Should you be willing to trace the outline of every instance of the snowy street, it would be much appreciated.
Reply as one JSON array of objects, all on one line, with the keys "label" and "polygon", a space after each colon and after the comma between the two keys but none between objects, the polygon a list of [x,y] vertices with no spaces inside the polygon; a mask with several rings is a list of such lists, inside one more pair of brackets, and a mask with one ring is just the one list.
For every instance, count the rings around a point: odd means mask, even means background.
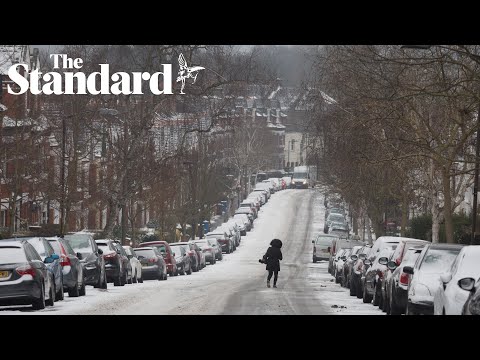
[{"label": "snowy street", "polygon": [[[287,190],[276,193],[261,210],[253,230],[245,236],[236,252],[224,256],[223,260],[207,267],[200,272],[182,276],[171,277],[166,281],[148,280],[143,283],[116,287],[109,283],[108,290],[95,289],[88,285],[86,297],[72,298],[66,296],[64,301],[55,302],[55,306],[39,311],[32,311],[30,307],[2,307],[0,314],[180,314],[376,314],[383,314],[378,308],[349,296],[348,290],[333,282],[333,277],[327,273],[327,262],[312,263],[312,237],[323,229],[324,217],[323,197],[318,190]],[[277,289],[266,287],[266,266],[258,262],[268,247],[269,242],[276,237],[283,241],[283,256]]]}]

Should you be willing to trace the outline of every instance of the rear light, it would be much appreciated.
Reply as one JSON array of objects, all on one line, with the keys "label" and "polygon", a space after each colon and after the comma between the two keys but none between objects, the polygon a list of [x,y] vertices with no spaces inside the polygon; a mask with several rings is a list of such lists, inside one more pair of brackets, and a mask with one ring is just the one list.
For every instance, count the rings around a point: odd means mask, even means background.
[{"label": "rear light", "polygon": [[402,272],[400,276],[399,283],[400,281],[400,284],[407,286],[409,281],[409,274],[407,274],[403,272]]},{"label": "rear light", "polygon": [[112,259],[117,257],[117,253],[114,252],[106,255],[104,255],[104,259]]},{"label": "rear light", "polygon": [[25,275],[30,275],[33,277],[35,277],[35,272],[33,268],[29,265],[25,265],[27,266],[24,266],[16,268],[17,273],[22,276]]},{"label": "rear light", "polygon": [[155,258],[151,258],[147,261],[150,263],[154,263],[158,260]]},{"label": "rear light", "polygon": [[71,263],[69,257],[68,257],[66,252],[62,244],[60,243],[59,243],[61,251],[61,260],[60,265],[63,267],[67,266],[71,266]]},{"label": "rear light", "polygon": [[69,259],[66,255],[62,254],[61,257],[62,261],[61,259],[60,265],[63,267],[67,266],[71,266],[71,264],[70,257]]},{"label": "rear light", "polygon": [[399,258],[398,257],[395,261],[397,266],[399,266],[401,263],[401,259]]},{"label": "rear light", "polygon": [[191,256],[195,255],[194,254],[194,252],[192,251],[188,251],[187,254]]}]

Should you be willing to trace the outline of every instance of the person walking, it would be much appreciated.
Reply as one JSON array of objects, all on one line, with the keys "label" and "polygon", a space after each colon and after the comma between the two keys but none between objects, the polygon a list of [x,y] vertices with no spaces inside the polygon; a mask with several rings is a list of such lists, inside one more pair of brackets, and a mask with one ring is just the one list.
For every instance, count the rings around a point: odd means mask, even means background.
[{"label": "person walking", "polygon": [[270,243],[270,246],[267,251],[263,257],[263,261],[266,265],[266,269],[268,272],[267,283],[267,287],[270,288],[270,282],[273,274],[274,278],[273,288],[277,288],[276,284],[278,279],[278,273],[280,270],[280,260],[283,259],[281,250],[282,244],[281,240],[277,239],[273,239]]}]

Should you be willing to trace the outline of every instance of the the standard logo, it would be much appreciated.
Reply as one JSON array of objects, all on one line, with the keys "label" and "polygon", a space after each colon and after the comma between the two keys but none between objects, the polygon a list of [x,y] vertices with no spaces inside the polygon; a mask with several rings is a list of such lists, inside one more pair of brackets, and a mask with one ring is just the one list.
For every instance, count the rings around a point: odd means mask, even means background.
[{"label": "the standard logo", "polygon": [[[172,64],[162,64],[162,71],[151,74],[147,72],[117,72],[110,74],[110,64],[100,64],[100,71],[91,73],[87,75],[79,70],[83,67],[83,60],[79,58],[70,58],[65,54],[51,54],[54,64],[53,69],[73,70],[60,72],[51,71],[44,74],[37,69],[30,71],[27,64],[16,64],[11,66],[8,71],[8,76],[15,85],[8,84],[8,93],[15,95],[23,94],[29,90],[33,95],[44,94],[48,95],[75,94],[87,94],[96,95],[100,94],[125,95],[139,95],[144,94],[143,89],[147,81],[151,93],[155,95],[172,94]],[[193,85],[196,81],[199,71],[206,68],[200,66],[188,67],[184,55],[180,54],[179,59],[179,70],[176,82],[182,82],[180,94],[184,94],[185,80],[193,77]]]}]

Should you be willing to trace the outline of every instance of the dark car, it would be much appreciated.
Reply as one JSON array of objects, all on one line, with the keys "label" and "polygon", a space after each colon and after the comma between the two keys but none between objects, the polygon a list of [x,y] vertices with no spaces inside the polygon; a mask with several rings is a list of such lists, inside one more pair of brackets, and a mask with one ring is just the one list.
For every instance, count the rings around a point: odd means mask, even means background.
[{"label": "dark car", "polygon": [[350,274],[350,296],[357,296],[357,298],[363,298],[363,292],[364,276],[370,265],[366,264],[365,263],[371,251],[372,247],[371,245],[366,245],[360,250],[358,254],[358,258],[355,262],[353,266],[352,270]]},{"label": "dark car", "polygon": [[460,282],[460,286],[465,290],[470,291],[469,297],[465,303],[462,311],[462,315],[480,315],[480,278],[475,284],[475,280],[472,278],[467,278]]},{"label": "dark car", "polygon": [[[206,234],[206,238],[209,239],[213,239],[217,240],[221,247],[221,251],[225,251],[226,254],[229,254],[234,251],[234,240],[230,238],[226,232],[221,228],[217,228],[217,229],[211,232]],[[217,260],[220,260],[218,256],[217,255]]]},{"label": "dark car", "polygon": [[133,271],[131,263],[129,257],[127,253],[123,247],[120,241],[115,240],[113,241],[117,252],[121,258],[124,269],[126,269],[125,280],[126,284],[132,284],[133,282]]},{"label": "dark car", "polygon": [[[396,246],[396,244],[393,244],[392,247],[384,247],[378,254],[373,261],[369,260],[370,259],[365,260],[365,264],[371,265],[365,273],[363,288],[363,303],[369,303],[373,300],[375,300],[373,305],[377,306],[381,297],[381,283],[383,280],[387,266],[388,260],[392,257]],[[386,257],[387,261],[384,261]]]},{"label": "dark car", "polygon": [[97,288],[107,289],[107,278],[105,268],[105,262],[103,256],[103,251],[99,249],[91,234],[85,233],[76,233],[74,234],[69,234],[64,236],[64,238],[70,245],[76,253],[82,265],[86,284],[91,285]]},{"label": "dark car", "polygon": [[50,271],[54,278],[54,301],[63,300],[64,298],[63,287],[63,283],[62,268],[60,264],[60,255],[55,253],[55,251],[49,242],[45,238],[41,237],[31,237],[29,238],[18,238],[17,242],[24,240],[31,244],[35,249],[40,256],[42,261],[45,261],[46,258],[54,258],[54,260],[46,263],[47,269]]},{"label": "dark car", "polygon": [[192,264],[190,256],[186,252],[191,250],[189,250],[188,246],[187,246],[188,250],[184,248],[186,245],[180,245],[176,243],[171,243],[170,246],[174,254],[176,261],[178,270],[181,276],[182,275],[188,274],[188,275],[192,274]]},{"label": "dark car", "polygon": [[348,288],[350,287],[351,275],[352,270],[354,264],[358,258],[359,251],[364,247],[360,245],[358,245],[353,247],[351,252],[346,259],[344,264],[343,267],[342,286]]},{"label": "dark car", "polygon": [[408,266],[404,267],[403,271],[412,276],[408,285],[408,293],[406,314],[410,315],[417,314],[433,315],[434,311],[434,295],[443,285],[439,275],[450,268],[464,245],[456,244],[441,244],[437,243],[433,244],[429,243],[424,247],[417,260],[414,266]]},{"label": "dark car", "polygon": [[168,278],[167,271],[167,265],[165,261],[163,256],[157,247],[142,247],[140,248],[135,248],[134,250],[138,258],[142,265],[142,277],[145,279],[150,279],[167,280]]},{"label": "dark car", "polygon": [[141,247],[156,247],[162,255],[167,265],[167,271],[170,276],[178,276],[178,270],[175,258],[168,242],[164,241],[153,241],[151,242],[146,242],[139,245]]},{"label": "dark car", "polygon": [[46,257],[42,262],[42,259],[33,246],[24,240],[18,241],[18,239],[7,239],[0,241],[0,305],[27,305],[31,304],[34,310],[44,309],[46,305],[54,305],[55,296],[54,291],[54,280],[53,275],[47,268],[46,264],[51,263],[56,256]]},{"label": "dark car", "polygon": [[332,246],[330,248],[330,253],[329,260],[328,271],[331,275],[335,275],[334,274],[335,269],[333,265],[333,261],[335,257],[338,250],[342,248],[352,248],[355,246],[361,246],[365,245],[364,242],[359,241],[355,240],[351,240],[344,238],[342,238],[337,235],[332,235],[336,237],[335,238],[332,242]]},{"label": "dark car", "polygon": [[98,248],[102,250],[105,264],[105,270],[107,278],[107,282],[114,283],[114,286],[124,286],[127,281],[127,270],[125,262],[115,244],[112,240],[106,239],[95,240],[96,245],[97,243]]},{"label": "dark car", "polygon": [[205,256],[205,261],[210,263],[209,264],[211,265],[216,263],[216,251],[212,246],[207,239],[203,239],[199,240],[194,240],[194,241],[200,249],[201,249]]},{"label": "dark car", "polygon": [[410,280],[410,274],[403,272],[404,267],[409,266],[413,267],[423,248],[426,244],[424,245],[419,245],[413,246],[403,251],[404,254],[400,265],[397,266],[398,258],[392,257],[391,261],[387,263],[387,266],[392,275],[386,277],[387,279],[384,289],[384,304],[385,312],[389,315],[398,315],[405,313],[406,309],[408,285]]},{"label": "dark car", "polygon": [[180,242],[174,244],[184,247],[186,254],[190,259],[191,267],[192,271],[195,272],[199,271],[201,259],[199,255],[202,252],[198,249],[199,253],[197,253],[195,244],[190,242]]},{"label": "dark car", "polygon": [[46,238],[52,246],[55,251],[55,253],[60,255],[60,264],[62,268],[63,280],[63,291],[68,293],[70,297],[86,296],[86,287],[82,265],[75,252],[67,241],[59,237],[54,237],[52,238]]}]

